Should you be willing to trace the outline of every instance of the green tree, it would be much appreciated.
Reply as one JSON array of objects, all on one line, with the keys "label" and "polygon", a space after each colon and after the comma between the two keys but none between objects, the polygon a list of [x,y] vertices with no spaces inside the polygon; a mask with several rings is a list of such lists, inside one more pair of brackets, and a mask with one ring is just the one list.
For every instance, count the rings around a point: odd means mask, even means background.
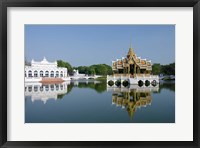
[{"label": "green tree", "polygon": [[161,73],[161,65],[158,63],[156,63],[152,65],[152,73],[155,75],[157,75]]},{"label": "green tree", "polygon": [[161,68],[161,72],[166,75],[175,75],[175,63],[173,63],[166,65],[162,65]]},{"label": "green tree", "polygon": [[89,67],[89,75],[95,75],[96,73],[94,68],[93,67]]},{"label": "green tree", "polygon": [[68,73],[72,73],[73,72],[73,68],[72,67],[69,63],[62,60],[57,60],[58,67],[64,67],[68,69]]},{"label": "green tree", "polygon": [[107,69],[105,65],[101,64],[97,65],[96,68],[97,74],[102,75],[106,75],[107,73]]},{"label": "green tree", "polygon": [[97,75],[110,75],[114,72],[112,72],[112,68],[108,65],[104,64],[96,64],[98,65],[84,66],[74,67],[74,69],[78,69],[79,71],[79,73],[92,75],[96,74]]},{"label": "green tree", "polygon": [[31,63],[27,61],[26,56],[25,59],[25,65],[27,66],[31,66]]},{"label": "green tree", "polygon": [[175,75],[175,63],[171,63],[166,65],[161,65],[158,63],[156,63],[152,65],[152,73],[156,75],[157,75],[161,73],[165,75]]},{"label": "green tree", "polygon": [[85,66],[80,66],[76,68],[73,69],[78,69],[79,73],[84,74],[88,74],[89,72],[89,67]]}]

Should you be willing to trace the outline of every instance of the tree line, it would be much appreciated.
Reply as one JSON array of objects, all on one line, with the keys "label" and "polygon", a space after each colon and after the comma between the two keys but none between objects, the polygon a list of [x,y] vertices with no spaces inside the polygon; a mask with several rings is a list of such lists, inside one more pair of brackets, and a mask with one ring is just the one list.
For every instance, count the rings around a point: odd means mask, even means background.
[{"label": "tree line", "polygon": [[[73,73],[73,69],[79,70],[79,73],[89,75],[112,75],[113,73],[111,66],[104,64],[99,64],[88,66],[84,66],[72,67],[70,63],[61,60],[57,60],[58,66],[59,67],[64,67],[68,69],[68,72],[71,76]],[[171,63],[166,65],[161,65],[160,63],[156,63],[152,65],[152,74],[157,75],[161,74],[168,75],[175,75],[175,63]]]},{"label": "tree line", "polygon": [[[112,75],[113,73],[111,66],[104,64],[99,64],[88,66],[84,66],[72,67],[71,64],[65,61],[61,60],[57,60],[58,67],[64,67],[68,69],[68,73],[71,75],[73,74],[73,70],[75,69],[80,71],[78,72],[84,74],[89,75]],[[156,63],[152,65],[152,74],[157,75],[161,74],[168,75],[175,75],[175,63],[171,63],[166,65],[161,65],[160,63]],[[25,58],[25,65],[31,65],[30,62],[28,62]]]},{"label": "tree line", "polygon": [[166,65],[162,65],[158,63],[156,63],[152,65],[152,74],[157,75],[161,74],[168,75],[175,75],[175,63],[171,63]]},{"label": "tree line", "polygon": [[112,73],[112,69],[111,66],[104,64],[99,64],[88,66],[84,66],[72,67],[70,63],[60,60],[57,60],[58,67],[64,67],[68,69],[68,72],[71,76],[73,73],[73,69],[75,69],[79,71],[79,73],[89,75],[112,75],[113,71]]},{"label": "tree line", "polygon": [[112,73],[112,69],[109,65],[103,64],[95,64],[97,65],[85,66],[74,67],[74,69],[78,69],[80,73],[83,73],[89,75],[112,75],[113,71]]}]

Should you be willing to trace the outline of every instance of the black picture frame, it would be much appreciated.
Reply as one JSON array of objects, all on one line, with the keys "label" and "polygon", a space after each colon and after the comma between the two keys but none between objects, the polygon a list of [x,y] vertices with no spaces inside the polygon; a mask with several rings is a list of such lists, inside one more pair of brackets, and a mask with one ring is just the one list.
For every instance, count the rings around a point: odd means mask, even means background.
[{"label": "black picture frame", "polygon": [[[112,147],[168,147],[200,147],[199,127],[200,113],[199,93],[200,57],[200,4],[199,0],[95,0],[97,1],[91,0],[25,0],[1,0],[0,5],[0,9],[1,13],[0,18],[0,33],[1,31],[0,42],[0,77],[1,81],[0,86],[0,144],[1,147],[45,147],[43,146],[50,147],[48,146],[55,147]],[[115,142],[109,141],[62,141],[63,142],[51,141],[7,141],[7,8],[10,7],[193,7],[193,128],[193,141],[143,141],[119,141]]]}]

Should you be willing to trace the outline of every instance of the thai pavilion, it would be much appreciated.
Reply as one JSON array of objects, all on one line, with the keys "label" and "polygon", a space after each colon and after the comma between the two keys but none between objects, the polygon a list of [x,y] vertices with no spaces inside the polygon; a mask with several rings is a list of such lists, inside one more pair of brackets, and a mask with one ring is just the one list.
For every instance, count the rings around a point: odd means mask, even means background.
[{"label": "thai pavilion", "polygon": [[57,62],[48,62],[45,57],[43,60],[39,62],[32,60],[30,66],[25,65],[25,82],[39,82],[58,81],[62,81],[69,80],[69,77],[67,77],[67,68],[59,67],[57,66]]},{"label": "thai pavilion", "polygon": [[115,74],[121,74],[121,73],[125,74],[129,74],[134,77],[137,74],[150,74],[152,69],[151,61],[145,60],[147,59],[142,59],[135,54],[133,49],[134,48],[130,47],[126,58],[117,59],[116,61],[112,61],[112,69]]},{"label": "thai pavilion", "polygon": [[158,83],[159,81],[159,79],[157,75],[151,75],[152,68],[152,64],[150,60],[143,59],[139,57],[135,54],[134,49],[131,47],[130,47],[126,57],[125,58],[123,57],[120,59],[115,60],[117,61],[112,61],[112,65],[113,75],[111,76],[107,76],[107,82],[112,81],[114,81],[114,83],[117,81],[121,81],[121,83],[126,80],[127,82],[128,80],[129,84],[138,84],[139,80],[140,81],[143,83],[144,83],[148,81],[151,83]]}]

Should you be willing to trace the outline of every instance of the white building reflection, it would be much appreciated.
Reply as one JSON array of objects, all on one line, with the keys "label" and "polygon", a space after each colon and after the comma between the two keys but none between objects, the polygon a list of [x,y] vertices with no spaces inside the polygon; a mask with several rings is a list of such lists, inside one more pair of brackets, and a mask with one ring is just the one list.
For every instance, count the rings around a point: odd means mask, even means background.
[{"label": "white building reflection", "polygon": [[95,79],[90,80],[86,79],[88,80],[84,79],[86,80],[81,80],[75,81],[77,80],[71,80],[71,84],[72,83],[75,85],[73,86],[78,86],[80,84],[84,84],[82,83],[88,84],[89,83],[98,84],[102,82],[98,81],[94,80]]},{"label": "white building reflection", "polygon": [[60,94],[61,95],[66,94],[67,92],[67,85],[71,82],[62,82],[64,83],[54,84],[50,84],[34,83],[25,83],[25,96],[30,96],[32,101],[33,102],[37,100],[40,100],[44,102],[44,104],[48,101],[46,100],[52,99],[57,100]]}]

